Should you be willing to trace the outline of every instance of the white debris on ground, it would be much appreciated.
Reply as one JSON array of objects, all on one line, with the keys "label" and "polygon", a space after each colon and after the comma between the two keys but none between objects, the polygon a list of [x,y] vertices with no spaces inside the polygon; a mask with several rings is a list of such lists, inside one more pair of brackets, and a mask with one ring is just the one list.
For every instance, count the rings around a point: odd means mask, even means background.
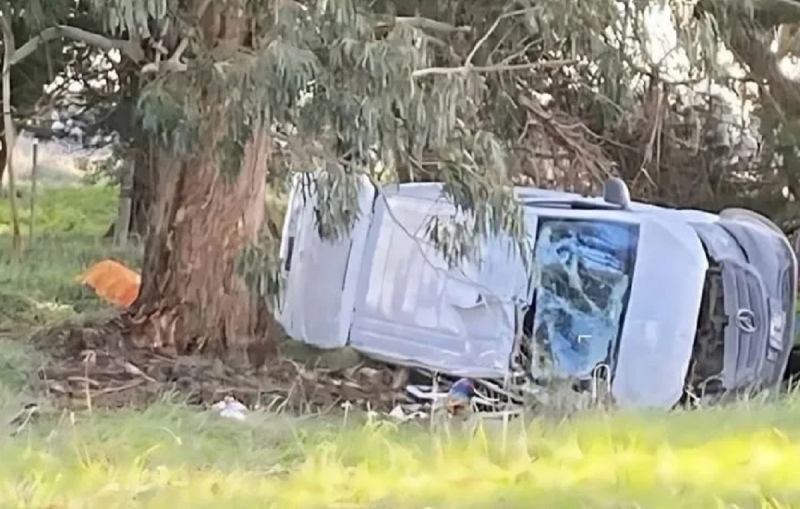
[{"label": "white debris on ground", "polygon": [[422,405],[396,405],[388,415],[394,419],[403,422],[418,419],[425,419],[429,417],[429,413],[421,411]]},{"label": "white debris on ground", "polygon": [[223,400],[218,402],[212,406],[212,410],[217,411],[221,417],[238,420],[246,420],[246,415],[247,407],[243,404],[231,396],[226,396]]}]

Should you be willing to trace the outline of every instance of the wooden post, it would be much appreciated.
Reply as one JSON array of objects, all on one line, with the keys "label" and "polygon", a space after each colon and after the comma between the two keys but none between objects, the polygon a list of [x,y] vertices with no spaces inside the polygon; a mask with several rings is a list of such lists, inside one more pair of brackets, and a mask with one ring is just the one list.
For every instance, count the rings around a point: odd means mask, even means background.
[{"label": "wooden post", "polygon": [[126,245],[129,237],[132,204],[133,186],[133,172],[134,164],[127,160],[120,186],[118,205],[118,212],[116,222],[114,229],[114,237],[113,242],[115,247],[121,247]]},{"label": "wooden post", "polygon": [[30,208],[29,229],[29,247],[33,246],[34,227],[35,217],[35,205],[37,186],[38,147],[38,138],[34,138],[32,150],[32,159],[31,182],[30,200],[29,204]]}]

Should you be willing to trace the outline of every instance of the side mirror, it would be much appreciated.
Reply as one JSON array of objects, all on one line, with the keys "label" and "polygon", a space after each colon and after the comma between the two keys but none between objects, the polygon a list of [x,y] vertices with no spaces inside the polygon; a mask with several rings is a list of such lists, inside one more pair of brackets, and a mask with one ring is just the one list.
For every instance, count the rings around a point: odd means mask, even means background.
[{"label": "side mirror", "polygon": [[616,205],[623,209],[628,209],[630,206],[630,195],[628,187],[622,179],[616,177],[612,177],[605,182],[604,186],[603,197],[605,202]]}]

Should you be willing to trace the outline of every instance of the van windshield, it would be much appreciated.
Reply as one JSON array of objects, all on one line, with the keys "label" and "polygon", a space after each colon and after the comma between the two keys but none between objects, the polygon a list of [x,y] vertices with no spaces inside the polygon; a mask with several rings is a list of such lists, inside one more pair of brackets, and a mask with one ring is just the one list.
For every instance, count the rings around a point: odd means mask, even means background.
[{"label": "van windshield", "polygon": [[532,333],[535,341],[550,351],[556,370],[563,374],[582,378],[590,376],[597,363],[609,362],[614,353],[628,303],[639,237],[639,227],[635,224],[603,220],[553,218],[540,216],[534,253],[540,281],[531,310],[533,314]]}]

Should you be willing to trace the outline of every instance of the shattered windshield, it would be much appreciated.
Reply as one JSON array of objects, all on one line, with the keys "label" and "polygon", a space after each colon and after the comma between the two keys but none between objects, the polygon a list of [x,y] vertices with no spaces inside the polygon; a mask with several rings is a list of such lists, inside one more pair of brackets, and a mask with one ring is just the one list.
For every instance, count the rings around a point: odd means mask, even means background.
[{"label": "shattered windshield", "polygon": [[540,217],[535,250],[535,257],[541,280],[533,302],[533,335],[538,344],[545,345],[552,355],[555,366],[559,372],[571,376],[588,377],[598,363],[609,362],[619,336],[629,296],[638,241],[638,225],[604,220],[570,219]]}]

